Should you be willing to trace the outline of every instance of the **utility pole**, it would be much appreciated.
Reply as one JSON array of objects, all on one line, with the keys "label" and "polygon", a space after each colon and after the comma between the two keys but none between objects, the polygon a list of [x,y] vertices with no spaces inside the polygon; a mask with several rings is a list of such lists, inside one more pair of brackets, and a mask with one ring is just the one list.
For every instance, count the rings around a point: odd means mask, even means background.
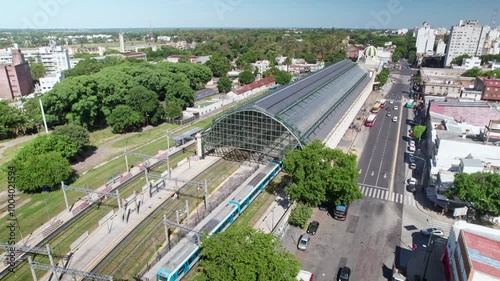
[{"label": "utility pole", "polygon": [[48,133],[48,129],[45,115],[42,101],[42,99],[40,96],[39,101],[39,102],[41,110],[43,120],[45,128],[45,131],[47,135]]}]

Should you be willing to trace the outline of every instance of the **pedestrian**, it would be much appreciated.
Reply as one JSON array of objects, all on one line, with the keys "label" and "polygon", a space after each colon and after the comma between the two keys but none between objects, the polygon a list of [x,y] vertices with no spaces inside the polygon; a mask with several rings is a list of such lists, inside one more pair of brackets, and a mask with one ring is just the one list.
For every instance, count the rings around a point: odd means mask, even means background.
[{"label": "pedestrian", "polygon": [[413,250],[414,252],[417,248],[417,244],[414,244],[413,246]]}]

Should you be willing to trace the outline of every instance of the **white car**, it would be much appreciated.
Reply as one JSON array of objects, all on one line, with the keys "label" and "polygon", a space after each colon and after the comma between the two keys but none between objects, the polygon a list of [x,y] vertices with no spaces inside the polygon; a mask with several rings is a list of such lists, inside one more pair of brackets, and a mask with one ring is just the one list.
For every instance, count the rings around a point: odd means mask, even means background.
[{"label": "white car", "polygon": [[394,106],[394,110],[398,110],[398,106]]},{"label": "white car", "polygon": [[415,178],[409,178],[408,180],[408,184],[411,185],[416,185],[418,182],[419,181]]},{"label": "white car", "polygon": [[415,146],[415,141],[414,140],[410,140],[409,145],[411,146]]},{"label": "white car", "polygon": [[390,104],[393,104],[395,102],[392,100],[390,100]]},{"label": "white car", "polygon": [[393,122],[397,122],[398,121],[398,117],[396,116],[394,116],[392,120]]},{"label": "white car", "polygon": [[415,152],[415,146],[409,145],[408,147],[408,151],[413,152]]},{"label": "white car", "polygon": [[432,236],[444,237],[444,233],[442,229],[438,228],[427,228],[429,229],[424,229],[420,231],[422,235],[426,236],[430,236],[432,233]]}]

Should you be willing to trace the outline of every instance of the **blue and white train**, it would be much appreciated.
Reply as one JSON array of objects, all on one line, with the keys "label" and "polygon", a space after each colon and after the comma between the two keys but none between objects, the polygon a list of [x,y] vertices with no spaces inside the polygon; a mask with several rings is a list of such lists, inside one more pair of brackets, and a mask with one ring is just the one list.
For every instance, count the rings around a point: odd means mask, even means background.
[{"label": "blue and white train", "polygon": [[[281,163],[276,163],[272,162],[264,168],[248,182],[248,184],[240,187],[231,195],[230,200],[219,206],[210,215],[205,218],[195,230],[199,232],[205,232],[211,235],[226,230],[236,219],[264,189],[267,184],[277,175],[282,168]],[[164,257],[169,261],[161,267],[157,272],[156,277],[156,281],[173,281],[180,280],[200,258],[200,248],[196,242],[196,234],[190,232]]]}]

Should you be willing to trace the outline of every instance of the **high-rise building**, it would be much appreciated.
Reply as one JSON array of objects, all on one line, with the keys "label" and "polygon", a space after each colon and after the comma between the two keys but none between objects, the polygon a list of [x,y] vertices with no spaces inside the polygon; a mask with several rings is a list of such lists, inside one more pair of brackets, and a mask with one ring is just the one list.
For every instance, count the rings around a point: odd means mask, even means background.
[{"label": "high-rise building", "polygon": [[426,22],[424,22],[422,27],[416,30],[416,51],[417,55],[427,54],[430,53],[430,54],[434,53],[435,34],[435,30],[431,28],[431,26]]},{"label": "high-rise building", "polygon": [[450,66],[453,59],[461,55],[481,56],[487,32],[489,31],[489,27],[483,26],[476,20],[467,20],[469,21],[460,20],[459,24],[452,27],[447,46],[445,62],[445,66]]},{"label": "high-rise building", "polygon": [[6,64],[0,64],[0,98],[5,99],[13,99],[19,97],[28,95],[33,92],[33,82],[28,62],[24,58],[23,54],[17,49],[12,49],[12,63]]},{"label": "high-rise building", "polygon": [[440,39],[437,43],[436,51],[436,55],[444,56],[443,55],[445,54],[446,50],[446,43],[444,43],[444,41]]},{"label": "high-rise building", "polygon": [[[37,49],[23,49],[24,57],[29,60],[32,60],[36,62],[41,63],[45,66],[47,73],[56,73],[61,72],[67,70],[71,68],[69,57],[68,50],[60,46],[54,47],[44,47]],[[0,63],[10,64],[13,63],[12,50],[16,50],[18,48],[11,48],[13,49],[0,50]]]}]

